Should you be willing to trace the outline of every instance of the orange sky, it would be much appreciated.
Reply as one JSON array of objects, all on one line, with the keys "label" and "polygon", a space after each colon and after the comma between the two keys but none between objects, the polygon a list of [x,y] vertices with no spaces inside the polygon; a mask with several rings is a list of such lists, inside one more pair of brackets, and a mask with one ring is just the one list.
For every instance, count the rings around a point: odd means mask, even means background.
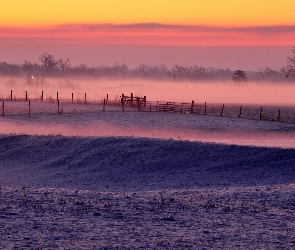
[{"label": "orange sky", "polygon": [[[233,46],[237,47],[254,46],[273,46],[290,47],[295,46],[295,0],[289,0],[209,0],[205,1],[193,0],[148,0],[106,0],[102,1],[92,0],[79,1],[75,0],[53,0],[49,1],[25,0],[11,0],[1,4],[0,17],[0,46],[6,51],[15,49],[19,51],[17,60],[20,60],[20,54],[27,55],[20,50],[19,45],[40,48],[35,54],[43,50],[51,50],[63,53],[59,46],[77,46],[82,48],[92,46],[156,46],[185,47],[216,47]],[[0,61],[8,60],[15,60],[12,52],[10,58],[0,58]],[[104,64],[103,58],[95,63]],[[71,57],[71,53],[64,56]],[[75,58],[77,64],[79,59]]]},{"label": "orange sky", "polygon": [[32,0],[9,0],[1,4],[1,8],[0,23],[5,26],[15,26],[56,25],[74,23],[113,23],[117,24],[130,23],[147,23],[152,22],[170,24],[235,26],[294,25],[295,21],[294,13],[295,7],[295,2],[292,0],[228,0],[208,0],[204,1],[198,0],[148,0],[150,1],[142,0],[87,0],[83,1],[77,0],[52,0],[48,1]]}]

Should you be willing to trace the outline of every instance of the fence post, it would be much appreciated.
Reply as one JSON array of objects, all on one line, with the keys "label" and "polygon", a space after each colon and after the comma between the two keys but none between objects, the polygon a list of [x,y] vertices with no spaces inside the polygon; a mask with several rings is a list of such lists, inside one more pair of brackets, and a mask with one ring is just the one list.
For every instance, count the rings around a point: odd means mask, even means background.
[{"label": "fence post", "polygon": [[242,104],[239,111],[239,119],[241,116],[242,108]]},{"label": "fence post", "polygon": [[59,100],[57,100],[58,104],[58,115],[60,113],[60,109]]},{"label": "fence post", "polygon": [[262,108],[261,106],[260,113],[260,120],[262,120]]},{"label": "fence post", "polygon": [[224,103],[221,110],[221,116],[223,116],[224,107]]},{"label": "fence post", "polygon": [[59,100],[58,91],[57,93],[57,100]]},{"label": "fence post", "polygon": [[192,101],[191,108],[191,113],[194,113],[194,101]]},{"label": "fence post", "polygon": [[278,121],[280,121],[280,113],[281,113],[279,108]]},{"label": "fence post", "polygon": [[4,116],[4,102],[3,100],[2,109],[2,116]]},{"label": "fence post", "polygon": [[72,104],[73,102],[73,92],[72,94]]},{"label": "fence post", "polygon": [[138,111],[140,111],[140,102],[139,97],[137,97],[137,101]]},{"label": "fence post", "polygon": [[207,105],[205,101],[205,116],[207,113]]},{"label": "fence post", "polygon": [[11,102],[12,100],[12,89],[11,91]]},{"label": "fence post", "polygon": [[131,106],[133,106],[133,93],[131,93]]},{"label": "fence post", "polygon": [[26,97],[26,102],[27,100],[27,90],[25,95]]},{"label": "fence post", "polygon": [[144,107],[146,107],[146,96],[144,96]]},{"label": "fence post", "polygon": [[85,105],[86,103],[86,92],[85,94]]},{"label": "fence post", "polygon": [[103,106],[103,111],[105,111],[106,99],[104,99]]},{"label": "fence post", "polygon": [[41,101],[43,101],[43,91],[42,89],[41,97]]},{"label": "fence post", "polygon": [[107,93],[106,106],[108,103],[108,95]]},{"label": "fence post", "polygon": [[122,111],[124,111],[124,94],[122,94],[121,103],[122,107]]},{"label": "fence post", "polygon": [[31,107],[30,102],[30,100],[29,103],[29,115],[31,114],[30,105]]},{"label": "fence post", "polygon": [[151,111],[152,108],[151,107],[151,102],[150,105],[150,113]]}]

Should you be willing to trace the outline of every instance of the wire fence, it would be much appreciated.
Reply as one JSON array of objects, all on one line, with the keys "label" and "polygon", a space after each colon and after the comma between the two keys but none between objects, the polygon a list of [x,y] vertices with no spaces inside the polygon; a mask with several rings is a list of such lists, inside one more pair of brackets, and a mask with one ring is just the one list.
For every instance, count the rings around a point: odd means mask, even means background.
[{"label": "wire fence", "polygon": [[223,104],[209,103],[181,102],[153,101],[148,101],[146,97],[137,97],[132,94],[129,96],[123,94],[116,98],[110,99],[108,94],[103,95],[99,95],[83,93],[42,92],[32,91],[10,91],[10,93],[0,93],[1,111],[1,116],[14,115],[49,114],[57,114],[76,113],[110,111],[130,111],[153,112],[164,112],[218,116],[230,117],[237,118],[252,119],[290,123],[295,123],[295,116],[294,107],[288,106],[282,106],[278,107],[267,105],[263,106],[253,105]]},{"label": "wire fence", "polygon": [[97,102],[97,100],[102,100],[105,98],[109,99],[108,98],[108,94],[104,95],[99,95],[95,93],[77,92],[76,93],[72,92],[72,93],[61,91],[56,92],[50,91],[12,91],[14,90],[8,91],[1,91],[0,89],[0,100],[3,101],[9,101],[7,100],[14,101],[37,101],[39,100],[44,101],[42,100],[52,101],[56,100],[71,101],[77,103],[82,103],[86,101],[91,102]]}]

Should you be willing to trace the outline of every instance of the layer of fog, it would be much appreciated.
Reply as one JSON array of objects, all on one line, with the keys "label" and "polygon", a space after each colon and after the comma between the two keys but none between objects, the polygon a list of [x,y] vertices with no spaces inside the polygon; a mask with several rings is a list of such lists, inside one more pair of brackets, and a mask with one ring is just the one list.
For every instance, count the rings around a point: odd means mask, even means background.
[{"label": "layer of fog", "polygon": [[135,79],[114,80],[98,78],[40,78],[32,76],[26,78],[0,78],[0,99],[9,98],[11,89],[13,92],[13,98],[24,98],[26,90],[28,93],[28,98],[34,99],[40,97],[42,91],[44,91],[44,98],[51,99],[56,98],[56,93],[59,92],[59,98],[63,99],[67,98],[70,99],[73,92],[75,98],[84,98],[84,94],[87,93],[87,99],[98,100],[102,100],[108,93],[109,99],[119,99],[122,93],[126,95],[134,94],[134,96],[147,96],[147,101],[161,101],[190,102],[193,100],[197,103],[225,103],[248,104],[262,104],[291,105],[295,104],[294,94],[295,92],[295,84],[259,82],[254,82],[236,83],[231,81],[225,82],[195,82],[154,81]]}]

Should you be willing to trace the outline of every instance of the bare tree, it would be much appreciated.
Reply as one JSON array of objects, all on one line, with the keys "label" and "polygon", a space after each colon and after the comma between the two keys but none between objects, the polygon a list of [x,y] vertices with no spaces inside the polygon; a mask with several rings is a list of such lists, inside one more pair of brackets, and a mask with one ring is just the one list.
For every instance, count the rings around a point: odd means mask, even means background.
[{"label": "bare tree", "polygon": [[57,68],[58,63],[54,58],[54,56],[49,54],[46,52],[39,56],[39,59],[42,64],[41,65],[41,67],[43,67],[46,71],[50,72]]},{"label": "bare tree", "polygon": [[71,65],[70,63],[70,59],[69,58],[65,59],[63,59],[59,58],[56,63],[57,64],[57,68],[61,70],[61,71],[65,71],[70,69]]},{"label": "bare tree", "polygon": [[56,60],[53,55],[49,54],[46,52],[39,56],[39,60],[41,63],[41,67],[48,73],[50,73],[54,71],[59,70],[63,72],[70,69],[71,65],[70,64],[70,60],[69,58],[65,59],[59,58]]},{"label": "bare tree", "polygon": [[278,76],[281,74],[275,70],[268,67],[263,67],[265,68],[259,68],[258,72],[262,79],[265,80],[267,78],[271,78],[277,76]]},{"label": "bare tree", "polygon": [[295,48],[294,46],[292,51],[293,55],[294,56],[287,57],[287,61],[286,66],[281,69],[281,72],[288,78],[289,76],[294,77],[295,77]]}]

